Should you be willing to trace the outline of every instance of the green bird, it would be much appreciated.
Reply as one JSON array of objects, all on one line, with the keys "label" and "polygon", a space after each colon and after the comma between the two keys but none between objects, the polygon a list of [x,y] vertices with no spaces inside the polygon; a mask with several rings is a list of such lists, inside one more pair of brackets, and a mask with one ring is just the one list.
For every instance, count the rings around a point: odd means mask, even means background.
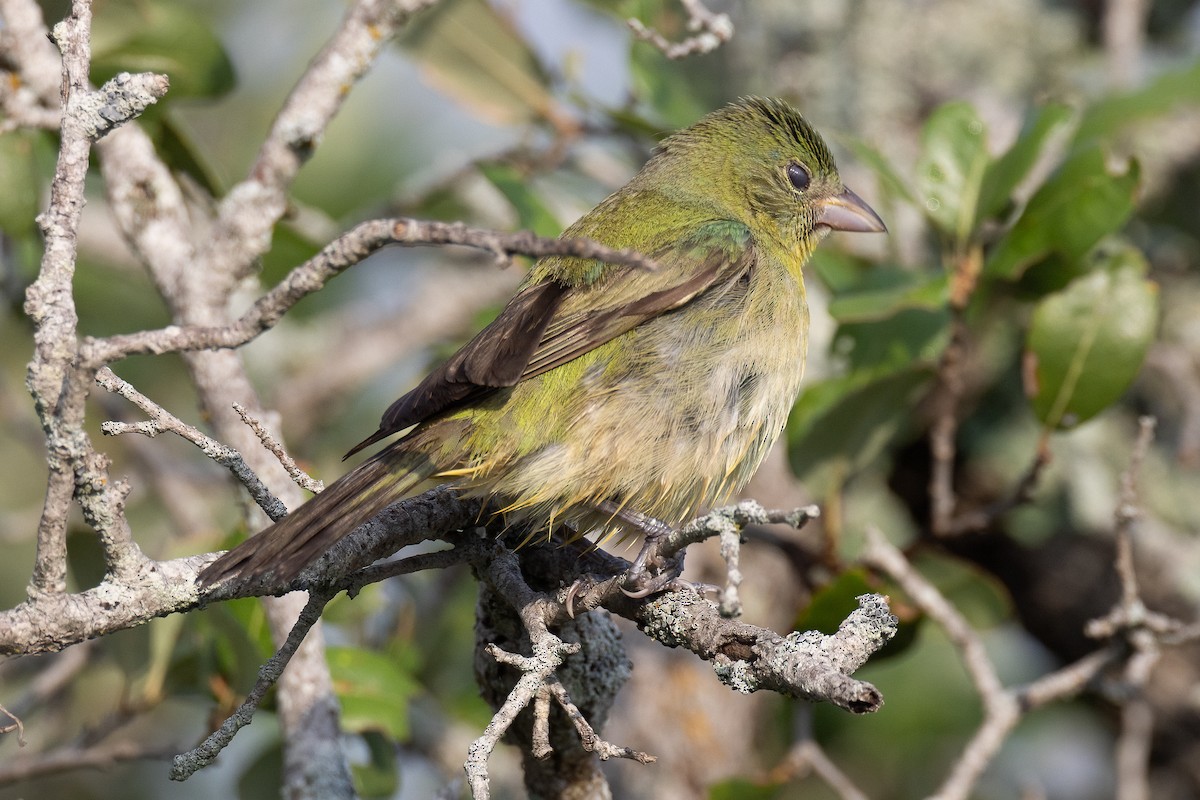
[{"label": "green bird", "polygon": [[635,178],[563,232],[649,255],[657,268],[626,267],[573,257],[545,257],[536,262],[514,297],[492,323],[385,412],[378,429],[347,455],[410,427],[409,432],[272,526],[225,554],[201,573],[201,584],[268,573],[288,581],[345,535],[427,479],[445,479],[469,495],[496,498],[506,517],[550,530],[560,525],[602,537],[650,534],[687,521],[706,508],[725,501],[748,482],[782,430],[801,387],[809,321],[802,270],[817,243],[831,231],[885,232],[878,214],[842,184],[829,149],[815,129],[784,101],[750,97],[731,104],[665,139]]}]

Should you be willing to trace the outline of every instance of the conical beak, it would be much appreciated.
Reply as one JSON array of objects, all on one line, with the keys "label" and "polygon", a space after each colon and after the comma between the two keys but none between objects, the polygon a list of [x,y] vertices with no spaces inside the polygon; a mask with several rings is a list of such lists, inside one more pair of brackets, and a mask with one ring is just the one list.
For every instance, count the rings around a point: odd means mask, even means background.
[{"label": "conical beak", "polygon": [[817,225],[826,227],[832,230],[851,232],[887,232],[886,226],[883,221],[869,205],[849,189],[844,189],[841,193],[820,201]]}]

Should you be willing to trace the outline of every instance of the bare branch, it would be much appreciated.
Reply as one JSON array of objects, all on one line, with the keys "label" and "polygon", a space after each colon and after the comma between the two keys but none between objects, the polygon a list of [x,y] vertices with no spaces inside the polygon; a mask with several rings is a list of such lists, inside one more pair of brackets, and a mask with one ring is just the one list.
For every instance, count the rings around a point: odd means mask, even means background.
[{"label": "bare branch", "polygon": [[557,677],[551,676],[547,683],[549,692],[564,710],[579,734],[584,750],[596,753],[601,760],[607,760],[611,758],[621,758],[634,760],[642,764],[654,763],[657,759],[653,755],[625,747],[614,745],[600,738],[596,732],[573,701]]},{"label": "bare branch", "polygon": [[22,720],[16,715],[11,712],[2,705],[0,705],[0,713],[12,720],[12,722],[6,725],[0,726],[0,735],[6,734],[16,730],[18,745],[23,748],[26,744],[24,736],[24,726]]},{"label": "bare branch", "polygon": [[1139,602],[1139,593],[1134,565],[1133,548],[1133,532],[1141,514],[1137,485],[1138,476],[1153,440],[1157,421],[1152,417],[1144,416],[1139,419],[1139,431],[1128,466],[1121,477],[1118,506],[1115,512],[1115,535],[1117,547],[1117,558],[1116,565],[1122,588],[1122,603],[1127,609]]},{"label": "bare branch", "polygon": [[83,347],[86,362],[97,367],[133,355],[240,347],[275,325],[291,307],[308,295],[322,288],[329,280],[386,245],[462,245],[500,254],[519,254],[535,257],[562,255],[594,259],[646,269],[654,269],[653,261],[634,251],[609,248],[587,239],[559,239],[538,237],[526,231],[509,234],[469,227],[459,223],[396,219],[364,222],[329,244],[318,254],[293,270],[275,287],[264,295],[238,321],[219,327],[179,326],[85,341]]},{"label": "bare branch", "polygon": [[273,520],[281,519],[287,512],[287,508],[276,498],[248,465],[238,451],[215,440],[171,414],[135,389],[132,385],[120,378],[106,366],[97,372],[96,381],[102,388],[126,398],[150,417],[148,421],[133,424],[109,421],[102,423],[101,429],[104,434],[114,436],[132,432],[152,437],[164,432],[173,433],[194,444],[208,457],[231,472],[236,479],[245,487],[256,504]]},{"label": "bare branch", "polygon": [[242,705],[199,745],[188,752],[175,756],[170,773],[171,780],[183,781],[200,769],[213,762],[220,752],[230,743],[238,731],[252,721],[253,715],[269,689],[278,681],[284,669],[311,629],[318,621],[324,608],[332,598],[334,593],[311,592],[307,602],[283,644],[272,658],[260,668],[258,679]]},{"label": "bare branch", "polygon": [[[66,575],[66,523],[71,500],[78,499],[86,521],[94,527],[103,544],[108,570],[127,577],[137,572],[144,558],[134,543],[123,513],[128,485],[109,480],[107,459],[95,452],[83,427],[84,403],[91,384],[90,374],[78,366],[77,314],[72,293],[79,221],[84,203],[83,192],[92,141],[113,127],[129,119],[165,89],[165,82],[147,76],[117,78],[97,93],[89,89],[91,7],[86,1],[75,0],[69,17],[56,25],[52,34],[62,54],[62,115],[59,156],[52,184],[49,209],[37,218],[46,243],[38,276],[26,293],[25,311],[34,324],[35,353],[28,367],[27,383],[46,436],[50,470],[47,492],[39,524],[37,554],[29,591],[31,597],[64,592]],[[16,12],[20,25],[30,28],[40,24],[40,18],[13,0],[6,10]],[[42,50],[29,49],[26,54],[40,58]]]},{"label": "bare branch", "polygon": [[579,651],[580,645],[563,642],[544,628],[536,633],[530,630],[532,657],[525,657],[504,651],[494,645],[489,645],[488,651],[497,661],[517,667],[523,673],[503,705],[496,712],[480,737],[470,745],[464,767],[474,800],[487,800],[490,796],[490,783],[487,772],[487,762],[493,750],[519,714],[530,702],[568,655]]},{"label": "bare branch", "polygon": [[239,403],[234,403],[233,407],[236,412],[251,429],[263,444],[278,460],[296,484],[302,488],[314,493],[319,493],[324,490],[324,483],[312,477],[299,468],[295,461],[273,435]]},{"label": "bare branch", "polygon": [[867,545],[862,554],[862,560],[869,566],[883,571],[894,579],[920,608],[942,627],[951,641],[963,656],[965,666],[975,687],[987,706],[1002,690],[1002,686],[981,640],[966,620],[937,589],[920,575],[899,550],[890,543],[876,527],[868,530]]},{"label": "bare branch", "polygon": [[636,37],[649,43],[662,52],[668,59],[677,60],[696,54],[705,54],[713,51],[733,37],[734,29],[731,19],[724,13],[715,14],[707,9],[699,0],[679,0],[688,15],[686,26],[692,35],[677,43],[672,43],[658,31],[648,27],[638,19],[632,17],[626,22]]}]

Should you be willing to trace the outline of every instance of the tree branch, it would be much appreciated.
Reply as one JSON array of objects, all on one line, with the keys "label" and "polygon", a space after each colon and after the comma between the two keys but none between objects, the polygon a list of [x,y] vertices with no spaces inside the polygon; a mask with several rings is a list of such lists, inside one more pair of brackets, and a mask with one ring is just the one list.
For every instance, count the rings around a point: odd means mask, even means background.
[{"label": "tree branch", "polygon": [[653,262],[635,251],[609,248],[587,239],[562,239],[538,237],[528,232],[504,233],[469,227],[462,224],[403,219],[377,220],[361,223],[329,244],[317,255],[295,268],[276,286],[261,297],[236,322],[216,327],[173,325],[163,329],[85,340],[83,350],[85,362],[96,367],[134,355],[240,347],[276,325],[286,312],[303,298],[319,290],[331,279],[384,246],[395,244],[406,246],[455,244],[480,249],[502,256],[518,254],[536,257],[563,255],[594,259],[645,269],[654,269]]},{"label": "tree branch", "polygon": [[732,38],[734,29],[731,19],[724,13],[715,14],[707,9],[699,0],[680,0],[688,17],[685,28],[693,34],[680,42],[672,43],[658,31],[648,27],[636,18],[627,19],[627,24],[637,38],[649,43],[662,52],[668,59],[677,60],[696,54],[705,54],[713,51]]}]

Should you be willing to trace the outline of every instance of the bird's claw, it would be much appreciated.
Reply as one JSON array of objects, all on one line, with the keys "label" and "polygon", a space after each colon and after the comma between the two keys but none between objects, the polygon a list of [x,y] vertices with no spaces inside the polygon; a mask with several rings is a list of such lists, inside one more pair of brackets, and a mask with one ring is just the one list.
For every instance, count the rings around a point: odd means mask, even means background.
[{"label": "bird's claw", "polygon": [[701,582],[691,582],[674,575],[665,574],[656,576],[647,580],[637,589],[631,589],[621,586],[622,593],[633,599],[641,599],[662,592],[668,592],[691,591],[701,596],[707,593],[721,593],[721,588],[712,584]]},{"label": "bird's claw", "polygon": [[586,593],[595,586],[595,582],[590,575],[585,574],[574,581],[568,588],[565,596],[562,602],[569,618],[574,620],[575,616],[574,603],[576,598]]}]

